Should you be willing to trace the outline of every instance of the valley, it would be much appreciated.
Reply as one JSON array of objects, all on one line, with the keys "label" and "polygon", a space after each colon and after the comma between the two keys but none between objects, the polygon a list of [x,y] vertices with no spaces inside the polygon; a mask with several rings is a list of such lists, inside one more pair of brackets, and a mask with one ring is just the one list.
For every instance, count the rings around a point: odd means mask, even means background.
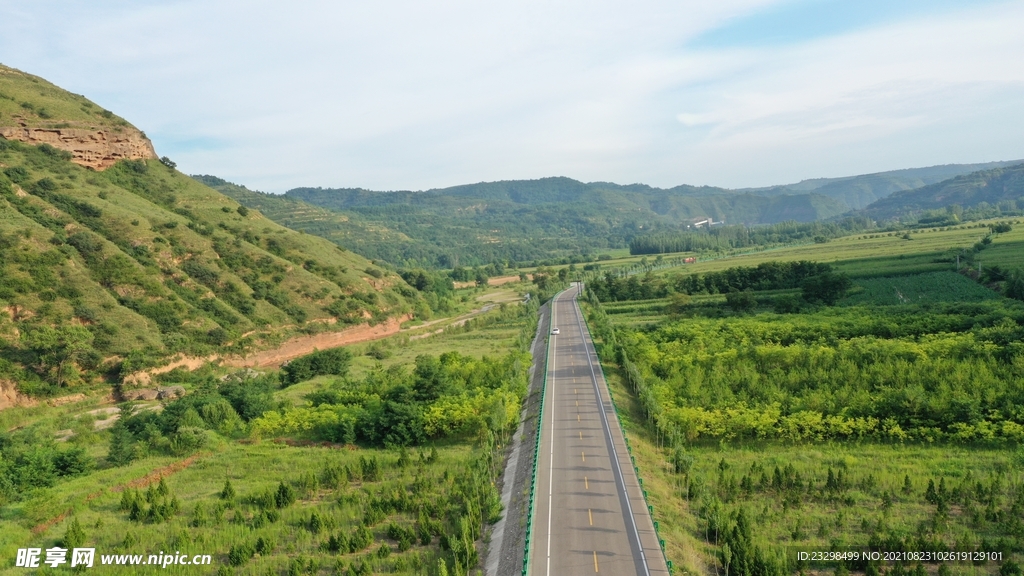
[{"label": "valley", "polygon": [[[1019,161],[927,167],[746,189],[683,185],[667,188],[550,178],[488,182],[421,191],[304,187],[270,195],[211,175],[186,176],[137,128],[99,105],[30,74],[0,66],[0,574],[18,574],[18,550],[93,547],[107,557],[172,553],[211,558],[209,564],[172,569],[189,574],[406,574],[445,576],[620,572],[757,576],[793,574],[888,576],[1020,575],[1024,552],[1024,167]],[[958,561],[806,561],[799,551],[963,554]],[[103,574],[161,573],[155,564],[107,564]]]}]

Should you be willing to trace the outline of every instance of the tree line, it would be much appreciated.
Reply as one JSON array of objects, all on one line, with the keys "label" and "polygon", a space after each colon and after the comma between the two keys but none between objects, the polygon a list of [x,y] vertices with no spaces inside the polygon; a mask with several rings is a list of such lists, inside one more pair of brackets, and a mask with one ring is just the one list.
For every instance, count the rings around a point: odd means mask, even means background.
[{"label": "tree line", "polygon": [[[770,261],[762,263],[755,267],[733,267],[722,271],[693,274],[678,274],[668,278],[654,275],[650,270],[643,276],[634,275],[622,276],[609,272],[588,282],[588,287],[599,301],[647,300],[667,297],[672,294],[729,294],[759,291],[801,288],[806,302],[834,305],[852,285],[847,275],[835,272],[830,264],[807,261],[785,262]],[[743,302],[737,300],[736,304],[742,308]],[[749,297],[746,302],[754,302]]]},{"label": "tree line", "polygon": [[738,225],[726,225],[690,231],[668,232],[636,236],[629,243],[631,255],[660,254],[678,252],[715,252],[739,248],[776,246],[776,245],[810,241],[825,242],[829,239],[877,228],[872,219],[864,217],[849,217],[836,222],[820,222],[800,223],[791,221],[768,225],[750,227]]}]

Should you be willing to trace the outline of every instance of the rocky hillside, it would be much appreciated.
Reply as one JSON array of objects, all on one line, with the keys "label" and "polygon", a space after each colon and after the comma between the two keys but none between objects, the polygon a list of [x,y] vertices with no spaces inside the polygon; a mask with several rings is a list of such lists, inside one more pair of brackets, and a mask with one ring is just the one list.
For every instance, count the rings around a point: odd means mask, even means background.
[{"label": "rocky hillside", "polygon": [[335,330],[404,316],[418,302],[419,296],[397,276],[324,239],[287,229],[175,170],[172,164],[156,160],[152,145],[139,130],[79,96],[72,95],[40,79],[6,68],[0,68],[0,263],[0,380],[17,381],[22,392],[40,396],[65,387],[112,380],[181,355],[238,354],[271,347],[294,335]]},{"label": "rocky hillside", "polygon": [[97,106],[82,96],[69,93],[37,77],[0,65],[0,138],[37,145],[44,143],[70,153],[72,162],[101,171],[124,159],[136,160],[157,158],[152,144],[143,133],[109,111]]}]

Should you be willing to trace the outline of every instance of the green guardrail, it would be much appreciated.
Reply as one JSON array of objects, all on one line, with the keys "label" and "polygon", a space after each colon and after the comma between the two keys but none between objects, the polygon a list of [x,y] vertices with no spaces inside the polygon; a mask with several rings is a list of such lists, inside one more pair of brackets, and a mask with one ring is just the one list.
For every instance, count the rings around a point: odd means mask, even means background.
[{"label": "green guardrail", "polygon": [[[618,405],[615,400],[613,391],[609,385],[603,362],[598,356],[599,365],[604,379],[606,383],[606,387],[614,409],[617,422],[622,433],[627,450],[641,489],[643,486],[643,481],[633,455],[630,443],[626,435],[626,431],[623,426]],[[652,519],[655,532],[657,538],[668,570],[670,575],[674,573],[674,569],[673,562],[668,559],[666,549],[665,540],[660,537],[659,522],[655,521],[654,507],[648,502],[648,494],[646,490],[642,490],[642,494]],[[584,313],[583,320],[586,325],[588,334],[592,333],[589,325],[589,321]],[[594,344],[594,348],[595,356],[597,353],[596,344]]]},{"label": "green guardrail", "polygon": [[542,425],[544,413],[551,343],[550,334],[550,325],[553,320],[555,296],[551,300],[551,309],[549,315],[549,323],[545,332],[546,346],[544,368],[541,391],[540,404],[537,417],[537,428],[534,451],[527,524],[526,531],[522,576],[526,576],[528,573],[533,523],[535,507],[535,499],[538,463],[538,459],[540,454]]}]

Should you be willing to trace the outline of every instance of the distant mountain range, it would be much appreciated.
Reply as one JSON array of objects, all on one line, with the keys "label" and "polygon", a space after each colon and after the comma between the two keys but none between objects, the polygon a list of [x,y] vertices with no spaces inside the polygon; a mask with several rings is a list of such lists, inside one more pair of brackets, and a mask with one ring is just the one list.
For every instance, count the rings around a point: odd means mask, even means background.
[{"label": "distant mountain range", "polygon": [[768,196],[817,193],[842,202],[851,209],[859,210],[880,199],[885,198],[897,192],[915,189],[969,173],[1014,165],[1024,163],[1024,160],[1016,160],[971,164],[952,164],[918,168],[905,169],[846,177],[809,179],[798,183],[759,188],[740,189],[736,191]]},{"label": "distant mountain range", "polygon": [[666,190],[642,184],[586,183],[564,177],[477,183],[424,191],[375,191],[358,188],[294,188],[283,195],[263,194],[209,175],[194,177],[248,207],[257,209],[280,224],[327,238],[366,257],[405,266],[445,267],[482,264],[498,260],[534,261],[625,247],[637,236],[683,230],[704,222],[751,225],[828,220],[848,215],[869,215],[878,220],[909,216],[954,197],[940,192],[939,182],[973,181],[973,194],[954,196],[962,203],[994,202],[1015,197],[1014,182],[995,199],[979,182],[1002,174],[1019,161],[937,166],[838,178],[806,180],[795,184],[736,190],[716,187],[680,185]]},{"label": "distant mountain range", "polygon": [[563,177],[478,183],[424,191],[374,191],[358,188],[296,188],[285,193],[287,197],[334,210],[356,210],[401,205],[423,210],[460,208],[478,201],[525,206],[551,205],[555,204],[592,205],[614,210],[636,211],[680,223],[708,218],[735,224],[755,225],[791,220],[804,222],[830,218],[854,210],[864,209],[874,202],[898,192],[913,190],[971,173],[1022,164],[1024,160],[971,164],[951,164],[834,178],[809,179],[796,183],[757,188],[729,189],[719,187],[682,185],[666,189],[640,184],[623,185],[606,182],[586,183]]},{"label": "distant mountain range", "polygon": [[997,206],[1002,205],[1009,211],[1016,210],[1024,210],[1024,162],[1011,166],[979,171],[959,176],[937,183],[910,190],[896,192],[869,205],[863,212],[874,218],[881,220],[914,215],[929,210],[934,210],[956,205],[966,208],[978,207],[984,203]]}]

